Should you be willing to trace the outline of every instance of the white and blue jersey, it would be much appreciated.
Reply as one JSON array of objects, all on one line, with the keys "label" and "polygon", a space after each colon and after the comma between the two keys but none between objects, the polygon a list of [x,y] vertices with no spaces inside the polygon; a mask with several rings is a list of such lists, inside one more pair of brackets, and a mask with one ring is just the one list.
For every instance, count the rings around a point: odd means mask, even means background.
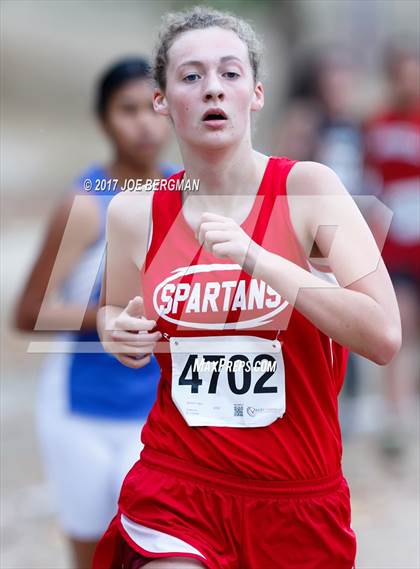
[{"label": "white and blue jersey", "polygon": [[[155,401],[160,369],[154,356],[148,365],[138,370],[131,369],[121,364],[117,359],[100,348],[100,353],[75,353],[62,355],[68,358],[66,363],[67,375],[68,410],[77,414],[120,420],[138,419],[146,417]],[[80,303],[80,299],[90,297],[86,287],[91,288],[90,303],[97,305],[99,299],[104,263],[106,215],[110,201],[116,192],[111,190],[96,192],[89,192],[89,196],[94,196],[100,209],[100,234],[96,242],[86,250],[68,278],[63,288],[63,295],[66,300]],[[96,180],[107,179],[107,174],[101,166],[92,166],[77,181],[76,190],[84,193],[84,179]],[[75,342],[100,342],[96,331],[70,333],[70,339]],[[167,177],[175,172],[175,168],[161,166],[162,176]]]}]

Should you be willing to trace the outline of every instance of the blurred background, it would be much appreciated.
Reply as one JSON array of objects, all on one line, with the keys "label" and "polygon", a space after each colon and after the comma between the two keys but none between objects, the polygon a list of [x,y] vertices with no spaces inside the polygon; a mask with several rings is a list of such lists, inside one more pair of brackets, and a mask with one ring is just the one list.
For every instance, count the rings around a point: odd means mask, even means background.
[{"label": "blurred background", "polygon": [[[78,173],[92,162],[107,161],[109,150],[92,113],[95,80],[104,68],[124,55],[150,55],[161,14],[201,2],[155,1],[45,1],[1,0],[1,139],[2,293],[1,480],[2,568],[7,569],[71,568],[68,549],[55,519],[53,501],[43,474],[34,427],[34,401],[42,355],[26,353],[31,336],[14,331],[12,323],[13,310],[42,239],[53,208]],[[414,0],[322,0],[261,1],[216,1],[204,3],[251,19],[265,43],[265,76],[266,106],[255,127],[255,147],[262,152],[325,162],[337,171],[352,194],[373,194],[386,198],[386,152],[380,147],[395,116],[409,129],[416,123],[411,113],[419,88],[418,64],[420,4]],[[344,469],[352,492],[353,526],[358,535],[358,569],[416,569],[420,567],[419,451],[418,314],[418,297],[413,291],[413,280],[403,280],[402,295],[407,322],[405,367],[386,370],[359,358],[353,358],[340,403],[344,436]],[[419,142],[417,130],[408,153],[418,173],[404,199],[404,211],[414,228],[405,242],[418,236],[418,184]],[[173,141],[167,147],[165,158],[179,164],[180,159]],[[393,184],[390,204],[401,204]],[[394,271],[407,277],[407,265]],[[389,252],[390,263],[395,262],[395,253]],[[392,183],[399,178],[392,169]]]}]

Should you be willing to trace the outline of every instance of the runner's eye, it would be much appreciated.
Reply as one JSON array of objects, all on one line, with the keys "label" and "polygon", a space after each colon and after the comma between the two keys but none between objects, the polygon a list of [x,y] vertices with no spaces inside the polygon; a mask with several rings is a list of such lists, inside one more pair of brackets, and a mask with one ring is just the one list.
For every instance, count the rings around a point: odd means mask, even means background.
[{"label": "runner's eye", "polygon": [[234,71],[224,72],[223,76],[227,77],[229,79],[235,79],[239,77],[240,76],[239,73],[233,72]]},{"label": "runner's eye", "polygon": [[183,81],[186,82],[195,82],[200,76],[196,73],[191,73],[189,74],[183,78]]}]

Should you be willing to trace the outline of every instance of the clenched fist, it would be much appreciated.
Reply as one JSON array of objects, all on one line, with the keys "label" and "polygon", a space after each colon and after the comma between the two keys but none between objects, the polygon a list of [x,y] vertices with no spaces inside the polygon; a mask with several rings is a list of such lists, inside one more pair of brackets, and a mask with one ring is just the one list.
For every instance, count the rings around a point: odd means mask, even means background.
[{"label": "clenched fist", "polygon": [[144,317],[143,300],[139,295],[129,302],[123,311],[113,320],[109,324],[104,332],[102,340],[105,349],[112,354],[123,364],[134,369],[139,369],[145,366],[150,362],[151,356],[156,344],[162,336],[159,331],[150,332],[156,325],[155,320],[149,320]]},{"label": "clenched fist", "polygon": [[197,234],[198,239],[210,253],[219,258],[229,258],[241,266],[251,274],[260,248],[242,228],[237,222],[230,218],[211,213],[203,213],[201,219]]}]

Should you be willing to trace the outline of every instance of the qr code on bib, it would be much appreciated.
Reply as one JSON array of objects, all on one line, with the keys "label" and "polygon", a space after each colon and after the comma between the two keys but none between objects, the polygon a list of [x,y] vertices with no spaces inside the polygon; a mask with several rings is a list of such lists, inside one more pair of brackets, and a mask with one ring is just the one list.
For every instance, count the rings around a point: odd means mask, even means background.
[{"label": "qr code on bib", "polygon": [[242,417],[243,415],[243,404],[234,404],[234,416],[237,417]]}]

